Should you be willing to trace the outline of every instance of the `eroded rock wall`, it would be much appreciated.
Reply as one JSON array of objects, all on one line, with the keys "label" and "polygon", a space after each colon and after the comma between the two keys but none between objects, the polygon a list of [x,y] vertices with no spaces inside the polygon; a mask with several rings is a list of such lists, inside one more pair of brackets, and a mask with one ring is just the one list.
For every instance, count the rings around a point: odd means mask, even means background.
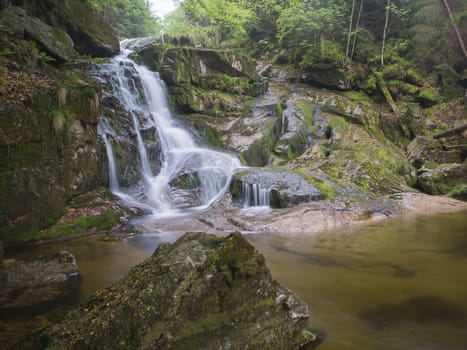
[{"label": "eroded rock wall", "polygon": [[0,220],[6,244],[32,239],[41,229],[51,224],[62,215],[65,204],[72,196],[97,188],[99,172],[99,151],[97,129],[97,123],[100,113],[100,97],[99,88],[83,82],[75,85],[58,88],[54,94],[35,94],[26,104],[11,104],[0,109],[0,192],[5,200],[0,201]]}]

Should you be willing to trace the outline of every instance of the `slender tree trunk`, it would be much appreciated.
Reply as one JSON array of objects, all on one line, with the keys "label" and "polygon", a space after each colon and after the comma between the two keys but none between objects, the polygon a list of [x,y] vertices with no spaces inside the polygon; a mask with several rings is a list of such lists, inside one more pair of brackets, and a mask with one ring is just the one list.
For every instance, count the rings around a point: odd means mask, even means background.
[{"label": "slender tree trunk", "polygon": [[354,14],[355,6],[355,0],[353,0],[352,3],[351,15],[350,17],[348,33],[346,49],[346,51],[343,63],[343,68],[345,69],[348,57],[349,57],[350,46],[352,31]]},{"label": "slender tree trunk", "polygon": [[355,28],[355,32],[354,37],[350,58],[353,59],[354,53],[356,48],[357,36],[357,32],[359,28],[359,25],[363,11],[363,8],[364,0],[361,0],[360,5],[359,11]]},{"label": "slender tree trunk", "polygon": [[322,31],[320,34],[320,46],[321,60],[324,60],[325,53],[326,37],[324,33]]},{"label": "slender tree trunk", "polygon": [[458,27],[455,22],[453,15],[447,0],[443,0],[444,5],[447,11],[452,25],[456,35],[457,39],[462,50],[465,58],[467,59],[467,51],[463,40]]},{"label": "slender tree trunk", "polygon": [[389,19],[390,8],[391,0],[388,0],[387,2],[386,13],[385,22],[382,40],[381,57],[381,66],[384,66],[384,55],[386,39],[388,27]]}]

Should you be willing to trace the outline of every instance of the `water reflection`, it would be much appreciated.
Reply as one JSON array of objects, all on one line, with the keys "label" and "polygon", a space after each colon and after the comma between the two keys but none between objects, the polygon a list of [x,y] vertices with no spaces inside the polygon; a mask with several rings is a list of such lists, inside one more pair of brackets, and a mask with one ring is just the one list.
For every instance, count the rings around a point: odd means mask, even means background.
[{"label": "water reflection", "polygon": [[466,349],[467,339],[467,259],[467,217],[465,213],[427,217],[392,219],[373,225],[342,230],[325,232],[316,236],[272,234],[252,234],[247,237],[265,257],[274,277],[294,291],[309,304],[311,316],[311,326],[325,332],[325,338],[318,350],[355,349],[444,349]]},{"label": "water reflection", "polygon": [[[426,350],[465,350],[467,342],[467,213],[388,220],[372,225],[325,232],[318,235],[250,234],[246,236],[266,258],[266,262],[274,277],[299,295],[310,306],[311,326],[324,341],[318,346],[319,350],[405,349]],[[149,235],[138,235],[119,241],[113,241],[104,236],[46,246],[27,254],[25,258],[67,250],[75,254],[83,278],[78,294],[66,305],[61,304],[45,313],[34,314],[34,310],[22,315],[8,315],[0,318],[0,348],[7,348],[12,342],[60,319],[68,306],[84,300],[97,289],[104,288],[121,278],[129,269],[149,256],[160,243],[177,239],[179,234],[160,233]]]}]

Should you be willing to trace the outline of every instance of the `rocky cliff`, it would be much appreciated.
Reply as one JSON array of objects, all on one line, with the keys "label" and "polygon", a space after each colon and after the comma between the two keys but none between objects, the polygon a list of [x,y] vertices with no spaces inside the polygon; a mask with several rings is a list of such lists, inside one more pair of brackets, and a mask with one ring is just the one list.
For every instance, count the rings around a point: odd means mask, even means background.
[{"label": "rocky cliff", "polygon": [[39,231],[54,222],[63,214],[65,205],[71,197],[96,188],[98,184],[100,148],[97,133],[97,125],[101,112],[101,97],[100,86],[92,81],[79,65],[69,65],[69,61],[78,59],[82,54],[94,56],[109,56],[119,51],[119,42],[111,27],[95,13],[87,2],[75,0],[59,1],[31,1],[1,1],[0,6],[0,190],[4,199],[0,204],[0,224],[2,235],[1,240],[10,243],[26,241],[37,236]]}]

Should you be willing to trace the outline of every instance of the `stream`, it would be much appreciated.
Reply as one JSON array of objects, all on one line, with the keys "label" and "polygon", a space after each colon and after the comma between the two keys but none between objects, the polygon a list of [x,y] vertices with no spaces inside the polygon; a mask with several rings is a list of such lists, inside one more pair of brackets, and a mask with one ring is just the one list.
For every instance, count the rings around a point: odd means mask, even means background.
[{"label": "stream", "polygon": [[[317,347],[321,350],[354,349],[464,349],[467,342],[467,248],[466,213],[444,215],[395,218],[373,224],[313,234],[287,235],[279,233],[262,233],[246,234],[247,239],[265,256],[273,277],[295,292],[310,306],[310,326],[324,341]],[[0,322],[0,344],[9,344],[60,318],[71,306],[84,301],[96,290],[108,286],[122,277],[135,265],[151,254],[159,243],[177,239],[178,235],[168,233],[157,235],[136,235],[116,242],[102,236],[43,246],[25,254],[22,258],[31,258],[66,249],[76,256],[82,276],[82,282],[76,296],[66,304],[58,305],[51,310],[32,310],[21,315],[2,315]]]},{"label": "stream", "polygon": [[[274,278],[298,294],[310,307],[310,326],[319,336],[322,342],[318,347],[324,350],[351,349],[465,349],[467,342],[467,247],[466,212],[444,215],[394,218],[371,224],[313,233],[290,234],[278,233],[245,233],[246,237],[264,256]],[[125,203],[143,210],[147,215],[132,223],[146,227],[145,233],[126,237],[120,240],[109,235],[99,235],[67,242],[44,245],[19,255],[16,259],[28,260],[66,250],[75,255],[82,277],[81,283],[75,295],[47,308],[21,310],[12,314],[0,314],[0,348],[7,348],[58,320],[72,307],[87,300],[94,291],[104,288],[119,280],[134,266],[149,256],[160,243],[174,241],[181,235],[157,229],[156,224],[166,218],[194,217],[193,213],[203,214],[224,195],[234,174],[243,168],[236,156],[204,147],[171,115],[164,84],[158,75],[130,60],[132,45],[139,44],[137,39],[122,43],[123,53],[101,67],[96,74],[113,88],[112,95],[118,98],[127,111],[137,151],[138,184],[124,188],[117,166],[119,161],[116,145],[122,136],[111,120],[101,117],[99,132],[105,144],[109,162],[109,182],[111,191]],[[271,191],[254,183],[243,186],[243,211],[259,217],[262,212],[254,212],[251,206],[268,207]],[[155,165],[149,154],[155,144],[161,155]],[[190,189],[179,185],[187,177],[197,185]]]}]

